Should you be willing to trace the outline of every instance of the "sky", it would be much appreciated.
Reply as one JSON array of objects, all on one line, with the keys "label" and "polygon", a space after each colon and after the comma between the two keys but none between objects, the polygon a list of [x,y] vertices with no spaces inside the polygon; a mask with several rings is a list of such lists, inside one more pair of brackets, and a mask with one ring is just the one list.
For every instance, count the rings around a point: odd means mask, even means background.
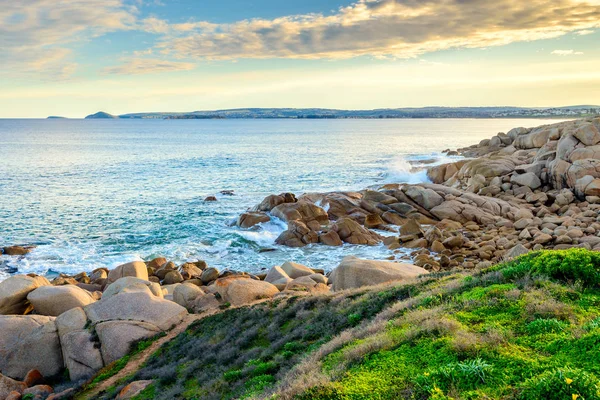
[{"label": "sky", "polygon": [[364,109],[433,106],[512,106],[545,107],[600,103],[600,0],[233,0],[0,0],[0,118],[45,117],[51,115],[82,117],[100,110],[116,114],[156,111],[187,111],[253,107],[316,107],[346,109]]}]

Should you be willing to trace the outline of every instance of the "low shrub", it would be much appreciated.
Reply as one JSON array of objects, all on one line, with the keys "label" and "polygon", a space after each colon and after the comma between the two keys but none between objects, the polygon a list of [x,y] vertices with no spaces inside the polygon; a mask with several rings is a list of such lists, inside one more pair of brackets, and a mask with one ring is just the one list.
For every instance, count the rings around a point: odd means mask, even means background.
[{"label": "low shrub", "polygon": [[600,252],[591,251],[586,249],[576,248],[577,249],[559,250],[543,250],[529,253],[521,256],[510,262],[493,267],[487,270],[487,272],[496,271],[500,271],[505,278],[509,280],[515,280],[528,275],[534,276],[538,275],[547,276],[553,279],[568,283],[579,283],[585,287],[595,287],[600,286]]},{"label": "low shrub", "polygon": [[466,391],[476,389],[479,385],[486,384],[493,369],[492,365],[478,358],[462,362],[452,363],[438,369],[426,372],[418,376],[415,380],[415,394],[417,398],[429,398],[434,393],[440,390],[447,393],[450,390]]},{"label": "low shrub", "polygon": [[579,369],[564,368],[544,372],[524,382],[521,386],[518,398],[524,400],[536,399],[555,400],[571,399],[576,400],[590,400],[600,398],[600,383],[594,375]]},{"label": "low shrub", "polygon": [[536,335],[548,333],[559,333],[564,331],[569,328],[567,323],[556,319],[536,319],[528,324],[526,327],[526,331],[531,335]]}]

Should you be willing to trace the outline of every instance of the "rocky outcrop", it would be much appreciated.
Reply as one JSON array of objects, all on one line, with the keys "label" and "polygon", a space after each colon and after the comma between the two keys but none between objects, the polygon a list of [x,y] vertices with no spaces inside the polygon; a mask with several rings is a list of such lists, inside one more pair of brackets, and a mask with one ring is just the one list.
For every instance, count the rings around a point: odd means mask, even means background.
[{"label": "rocky outcrop", "polygon": [[251,228],[258,224],[263,223],[269,222],[271,218],[267,214],[263,212],[248,212],[240,215],[236,223],[237,226],[243,228]]},{"label": "rocky outcrop", "polygon": [[204,294],[204,292],[197,286],[193,284],[188,283],[184,283],[176,287],[173,292],[173,301],[183,307],[187,309],[193,309],[196,298]]},{"label": "rocky outcrop", "polygon": [[0,314],[7,315],[15,315],[26,314],[33,308],[27,299],[29,293],[42,286],[49,286],[50,282],[45,277],[33,277],[22,275],[16,275],[11,277],[10,277],[0,283]]},{"label": "rocky outcrop", "polygon": [[22,256],[27,254],[31,252],[33,248],[32,246],[9,246],[2,248],[0,254],[2,254],[10,256]]},{"label": "rocky outcrop", "polygon": [[107,299],[120,293],[124,293],[141,291],[145,292],[148,288],[155,297],[163,298],[163,291],[158,283],[129,276],[128,277],[124,277],[117,280],[106,287],[102,295],[102,299]]},{"label": "rocky outcrop", "polygon": [[63,366],[63,361],[58,332],[53,317],[33,315],[29,316],[0,316],[0,373],[15,379],[23,379],[31,369],[36,369],[46,376],[53,376],[59,373]]},{"label": "rocky outcrop", "polygon": [[110,271],[107,278],[107,284],[111,284],[121,278],[126,277],[134,277],[139,278],[144,280],[148,280],[148,274],[147,267],[145,263],[140,261],[136,261],[124,264],[123,264]]},{"label": "rocky outcrop", "polygon": [[314,274],[314,271],[310,268],[301,264],[289,261],[282,264],[281,269],[289,278],[294,279],[304,276],[306,276]]},{"label": "rocky outcrop", "polygon": [[424,274],[428,274],[428,271],[424,269],[411,264],[369,260],[360,259],[352,256],[343,259],[336,269],[331,273],[330,280],[333,284],[332,289],[336,291],[399,281],[403,281],[414,278]]},{"label": "rocky outcrop", "polygon": [[258,300],[272,298],[275,294],[279,293],[279,289],[272,284],[264,281],[249,279],[246,277],[230,276],[216,280],[215,285],[223,301],[229,303],[234,306],[249,304]]},{"label": "rocky outcrop", "polygon": [[87,316],[83,308],[75,308],[59,316],[55,321],[58,330],[63,358],[65,366],[68,369],[71,380],[78,380],[88,378],[105,365],[100,351],[100,344],[96,335],[94,335],[92,327],[88,323]]},{"label": "rocky outcrop", "polygon": [[42,286],[32,291],[27,297],[37,314],[52,316],[57,316],[73,308],[83,307],[96,301],[96,300],[89,292],[74,285],[65,285],[63,286]]},{"label": "rocky outcrop", "polygon": [[352,244],[375,245],[381,242],[381,237],[375,233],[366,228],[365,228],[355,221],[349,218],[345,217],[340,219],[333,225],[332,230],[336,232],[342,241]]}]

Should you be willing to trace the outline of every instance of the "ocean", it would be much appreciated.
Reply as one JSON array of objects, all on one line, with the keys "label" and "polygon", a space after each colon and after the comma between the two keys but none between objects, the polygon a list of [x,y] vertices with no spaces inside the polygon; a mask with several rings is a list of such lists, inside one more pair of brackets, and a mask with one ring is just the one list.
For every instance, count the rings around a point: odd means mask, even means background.
[{"label": "ocean", "polygon": [[[395,182],[419,183],[427,179],[422,166],[452,161],[440,151],[468,146],[517,126],[529,127],[557,121],[513,119],[265,120],[6,120],[0,120],[0,247],[12,245],[36,245],[35,250],[23,257],[0,256],[0,280],[13,273],[57,274],[90,271],[98,267],[112,268],[124,262],[163,256],[176,262],[204,259],[210,266],[255,272],[289,260],[330,271],[346,255],[374,258],[385,258],[391,254],[383,245],[372,247],[347,245],[337,248],[315,245],[300,249],[284,248],[273,243],[286,226],[282,221],[272,221],[255,230],[243,230],[229,225],[238,215],[270,194],[342,190],[360,190],[373,185]],[[218,202],[204,202],[208,195],[216,195]],[[234,190],[234,196],[220,194],[225,190]]]}]

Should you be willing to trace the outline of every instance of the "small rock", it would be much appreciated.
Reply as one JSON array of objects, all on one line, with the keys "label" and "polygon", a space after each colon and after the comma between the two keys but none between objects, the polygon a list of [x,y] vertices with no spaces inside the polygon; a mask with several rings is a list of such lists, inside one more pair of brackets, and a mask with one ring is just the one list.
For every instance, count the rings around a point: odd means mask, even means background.
[{"label": "small rock", "polygon": [[121,390],[115,400],[127,400],[132,398],[136,396],[142,392],[147,387],[154,382],[151,380],[142,380],[138,381],[134,381],[127,385]]}]

